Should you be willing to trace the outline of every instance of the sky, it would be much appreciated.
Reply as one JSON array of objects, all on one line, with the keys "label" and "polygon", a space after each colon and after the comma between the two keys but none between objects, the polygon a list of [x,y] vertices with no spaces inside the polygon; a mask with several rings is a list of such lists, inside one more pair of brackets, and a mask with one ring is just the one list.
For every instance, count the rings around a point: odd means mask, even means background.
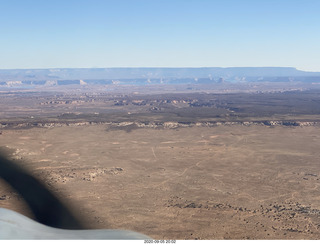
[{"label": "sky", "polygon": [[315,0],[0,0],[0,69],[33,68],[95,68],[118,67],[285,67],[292,67],[308,71],[320,71],[320,0]]}]

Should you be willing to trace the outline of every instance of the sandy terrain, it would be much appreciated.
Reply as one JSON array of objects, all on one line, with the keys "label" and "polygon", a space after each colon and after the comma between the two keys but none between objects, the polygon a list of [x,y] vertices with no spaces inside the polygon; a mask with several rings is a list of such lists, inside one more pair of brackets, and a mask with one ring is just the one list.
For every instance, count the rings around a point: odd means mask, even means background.
[{"label": "sandy terrain", "polygon": [[[74,205],[92,228],[114,228],[134,230],[158,239],[320,239],[320,198],[319,194],[320,176],[320,135],[318,126],[295,127],[285,126],[240,126],[242,125],[207,127],[197,127],[174,129],[135,129],[129,132],[122,130],[108,130],[105,125],[44,128],[35,128],[23,130],[3,130],[0,136],[0,146],[10,152],[13,158],[22,159],[21,163],[58,192],[63,197]],[[0,206],[15,210],[27,215],[31,216],[21,199],[4,183],[0,181]]]}]

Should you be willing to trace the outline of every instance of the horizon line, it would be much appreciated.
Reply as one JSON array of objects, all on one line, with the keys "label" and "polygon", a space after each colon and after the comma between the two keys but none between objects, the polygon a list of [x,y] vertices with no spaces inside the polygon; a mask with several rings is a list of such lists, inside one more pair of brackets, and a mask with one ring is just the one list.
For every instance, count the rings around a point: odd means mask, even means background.
[{"label": "horizon line", "polygon": [[108,67],[57,67],[37,68],[0,68],[0,70],[21,70],[38,69],[36,70],[45,69],[103,69],[122,68],[170,68],[290,68],[299,70],[303,70],[292,66],[176,66],[172,67],[166,66],[110,66]]},{"label": "horizon line", "polygon": [[320,73],[320,70],[318,71],[303,69],[291,66],[196,66],[182,66],[178,67],[158,66],[115,66],[111,67],[60,67],[40,68],[0,68],[0,71],[5,70],[45,70],[66,69],[141,69],[139,68],[148,69],[187,69],[218,68],[224,69],[233,68],[283,68],[294,69],[298,71],[316,73]]}]

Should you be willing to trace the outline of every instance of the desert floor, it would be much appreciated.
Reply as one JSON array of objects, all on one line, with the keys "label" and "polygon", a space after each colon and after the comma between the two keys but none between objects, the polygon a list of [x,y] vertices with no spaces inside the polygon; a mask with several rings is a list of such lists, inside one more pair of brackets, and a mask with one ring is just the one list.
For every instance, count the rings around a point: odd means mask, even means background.
[{"label": "desert floor", "polygon": [[[320,239],[320,128],[316,126],[301,127],[224,125],[213,127],[197,127],[173,129],[136,129],[129,132],[122,130],[110,130],[104,125],[91,126],[68,126],[49,128],[35,128],[20,130],[3,130],[0,136],[0,147],[10,153],[12,157],[43,181],[76,209],[80,215],[91,228],[113,228],[137,231],[156,239]],[[28,209],[19,196],[5,182],[0,182],[0,206],[14,210],[32,217]]]}]

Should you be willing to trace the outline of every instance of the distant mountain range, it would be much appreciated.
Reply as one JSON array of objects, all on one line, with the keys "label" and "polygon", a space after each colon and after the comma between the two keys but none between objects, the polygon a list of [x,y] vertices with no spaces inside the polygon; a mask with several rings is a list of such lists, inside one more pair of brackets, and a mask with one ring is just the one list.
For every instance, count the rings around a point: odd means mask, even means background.
[{"label": "distant mountain range", "polygon": [[58,85],[78,84],[80,85],[91,84],[158,84],[162,83],[169,84],[198,83],[203,84],[223,82],[261,82],[265,81],[274,82],[287,82],[291,81],[312,82],[320,82],[320,72],[311,72],[303,71],[288,67],[234,67],[230,68],[209,67],[205,68],[80,68],[34,69],[0,69],[0,86],[19,86]]}]

